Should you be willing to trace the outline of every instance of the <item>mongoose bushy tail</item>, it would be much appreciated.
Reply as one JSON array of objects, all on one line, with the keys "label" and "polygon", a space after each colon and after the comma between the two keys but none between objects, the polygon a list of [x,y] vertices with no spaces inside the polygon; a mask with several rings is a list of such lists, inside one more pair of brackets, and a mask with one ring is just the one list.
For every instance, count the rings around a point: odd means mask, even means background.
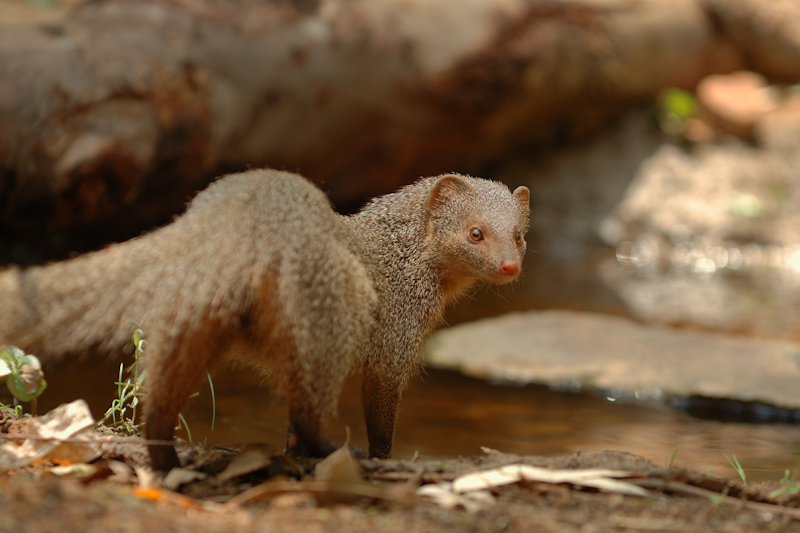
[{"label": "mongoose bushy tail", "polygon": [[[419,366],[422,342],[440,322],[446,303],[480,281],[503,285],[518,277],[526,246],[529,192],[522,186],[512,193],[501,183],[453,174],[423,179],[392,194],[375,199],[353,216],[338,215],[320,190],[299,175],[271,170],[255,170],[223,177],[195,197],[184,214],[162,228],[132,240],[72,259],[39,267],[6,269],[0,276],[0,344],[13,344],[47,361],[88,352],[115,353],[131,341],[133,330],[141,326],[149,343],[143,363],[147,373],[144,421],[148,439],[172,440],[179,411],[212,365],[231,358],[271,372],[288,399],[290,430],[287,453],[323,456],[337,448],[323,424],[335,411],[343,381],[350,370],[360,370],[370,457],[389,457],[402,390]],[[173,447],[150,446],[152,464],[163,471],[180,464]]]}]

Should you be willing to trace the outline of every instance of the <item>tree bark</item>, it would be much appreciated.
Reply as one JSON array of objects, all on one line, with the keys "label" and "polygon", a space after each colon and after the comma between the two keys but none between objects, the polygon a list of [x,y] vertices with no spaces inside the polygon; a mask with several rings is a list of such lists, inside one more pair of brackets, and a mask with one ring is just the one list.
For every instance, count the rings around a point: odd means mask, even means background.
[{"label": "tree bark", "polygon": [[0,248],[25,238],[80,247],[76,234],[93,245],[97,239],[123,238],[169,219],[193,192],[224,171],[263,166],[296,170],[317,181],[340,203],[383,193],[420,176],[450,171],[476,172],[509,151],[564,142],[591,131],[634,102],[648,101],[666,86],[693,87],[706,73],[730,71],[743,65],[746,57],[720,31],[698,0],[459,0],[322,0],[315,2],[115,0],[86,4],[57,25],[44,28],[5,28],[0,36]]},{"label": "tree bark", "polygon": [[790,83],[796,83],[800,78],[800,4],[795,0],[772,0],[765,2],[758,0],[703,0],[704,6],[720,32],[729,38],[742,55],[748,68],[760,73],[774,81]]}]

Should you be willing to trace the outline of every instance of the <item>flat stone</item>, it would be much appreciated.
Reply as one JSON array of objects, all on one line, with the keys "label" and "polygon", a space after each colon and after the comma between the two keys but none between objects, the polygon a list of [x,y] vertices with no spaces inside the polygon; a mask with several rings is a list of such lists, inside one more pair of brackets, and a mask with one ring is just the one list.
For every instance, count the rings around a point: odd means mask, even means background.
[{"label": "flat stone", "polygon": [[434,335],[428,346],[427,362],[430,366],[456,370],[468,375],[488,379],[549,384],[558,387],[611,390],[640,397],[688,396],[693,395],[749,401],[758,401],[785,407],[800,408],[800,344],[791,341],[763,339],[646,325],[621,317],[566,311],[531,311],[482,320],[441,330]]}]

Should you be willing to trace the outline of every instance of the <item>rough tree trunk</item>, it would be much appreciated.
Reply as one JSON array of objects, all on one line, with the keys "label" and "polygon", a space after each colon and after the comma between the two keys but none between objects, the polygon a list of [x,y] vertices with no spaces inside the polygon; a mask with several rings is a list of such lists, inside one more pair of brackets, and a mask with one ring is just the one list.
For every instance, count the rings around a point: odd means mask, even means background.
[{"label": "rough tree trunk", "polygon": [[[705,74],[739,68],[749,58],[718,30],[736,26],[736,17],[722,25],[721,2],[692,0],[568,0],[543,2],[534,0],[322,0],[314,2],[116,0],[85,4],[59,24],[44,28],[0,28],[0,248],[20,239],[68,233],[119,239],[161,222],[179,210],[189,195],[222,171],[265,165],[299,171],[323,184],[338,203],[381,193],[422,175],[450,171],[474,172],[509,150],[561,141],[591,130],[630,103],[650,99],[665,86],[691,87]],[[782,78],[798,77],[797,68],[778,71]],[[788,53],[799,66],[797,47]]]}]

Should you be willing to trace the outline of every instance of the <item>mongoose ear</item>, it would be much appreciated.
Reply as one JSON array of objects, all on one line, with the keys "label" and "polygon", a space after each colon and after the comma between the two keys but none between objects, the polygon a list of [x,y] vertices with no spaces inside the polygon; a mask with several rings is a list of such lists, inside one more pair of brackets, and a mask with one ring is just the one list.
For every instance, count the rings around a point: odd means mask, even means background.
[{"label": "mongoose ear", "polygon": [[514,197],[524,208],[528,209],[530,201],[530,193],[528,188],[524,186],[519,186],[512,193]]},{"label": "mongoose ear", "polygon": [[439,206],[445,203],[451,198],[469,193],[473,188],[463,177],[453,174],[449,174],[439,177],[429,192],[425,202],[425,208],[428,213],[432,212]]}]

